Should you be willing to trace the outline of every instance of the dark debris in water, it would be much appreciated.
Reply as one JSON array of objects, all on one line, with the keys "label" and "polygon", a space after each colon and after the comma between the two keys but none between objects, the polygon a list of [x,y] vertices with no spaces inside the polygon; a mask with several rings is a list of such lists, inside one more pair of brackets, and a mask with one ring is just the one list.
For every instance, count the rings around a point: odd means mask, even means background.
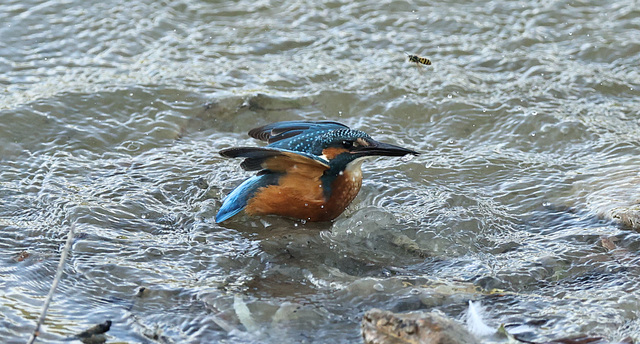
[{"label": "dark debris in water", "polygon": [[76,335],[75,337],[85,344],[100,344],[106,342],[106,336],[103,334],[110,330],[112,324],[112,320],[107,320],[103,323],[97,324],[82,332]]},{"label": "dark debris in water", "polygon": [[194,185],[201,189],[207,189],[209,188],[209,184],[208,183],[204,178],[200,177],[193,181]]},{"label": "dark debris in water", "polygon": [[148,294],[149,294],[149,289],[145,287],[140,287],[136,293],[135,297],[142,297]]}]

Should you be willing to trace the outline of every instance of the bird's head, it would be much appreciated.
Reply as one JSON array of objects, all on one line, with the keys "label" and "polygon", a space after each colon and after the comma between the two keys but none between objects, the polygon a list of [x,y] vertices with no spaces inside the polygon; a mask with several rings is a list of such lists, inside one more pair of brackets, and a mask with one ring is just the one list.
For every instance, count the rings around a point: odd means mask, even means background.
[{"label": "bird's head", "polygon": [[332,164],[340,163],[346,165],[356,161],[361,162],[365,158],[377,156],[404,156],[408,154],[416,155],[420,154],[413,150],[390,144],[380,142],[373,139],[366,133],[358,130],[348,129],[341,129],[324,133],[316,142],[317,145],[316,150],[321,152],[321,156]]}]

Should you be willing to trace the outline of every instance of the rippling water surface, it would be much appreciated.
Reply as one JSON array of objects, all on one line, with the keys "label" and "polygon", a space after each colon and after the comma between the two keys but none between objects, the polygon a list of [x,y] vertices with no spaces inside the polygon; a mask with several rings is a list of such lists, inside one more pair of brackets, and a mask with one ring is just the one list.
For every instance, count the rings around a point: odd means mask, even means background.
[{"label": "rippling water surface", "polygon": [[[612,342],[628,336],[640,341],[640,235],[640,142],[640,7],[636,1],[317,1],[104,1],[100,2],[8,0],[0,3],[0,337],[9,342],[24,342],[32,331],[47,293],[70,225],[75,223],[77,235],[39,342],[55,343],[107,319],[114,321],[106,342],[358,343],[362,313],[374,307],[397,311],[438,309],[453,318],[462,319],[469,300],[482,301],[489,327],[501,324],[532,342],[578,335],[601,336]],[[293,119],[336,120],[365,131],[378,140],[414,148],[423,153],[414,159],[380,158],[364,165],[365,182],[357,199],[335,222],[310,224],[275,217],[253,218],[239,216],[220,227],[213,219],[224,195],[250,174],[240,170],[237,160],[220,158],[218,150],[237,145],[258,145],[245,132],[258,125]],[[407,62],[405,52],[429,57],[434,65],[420,68]]]}]

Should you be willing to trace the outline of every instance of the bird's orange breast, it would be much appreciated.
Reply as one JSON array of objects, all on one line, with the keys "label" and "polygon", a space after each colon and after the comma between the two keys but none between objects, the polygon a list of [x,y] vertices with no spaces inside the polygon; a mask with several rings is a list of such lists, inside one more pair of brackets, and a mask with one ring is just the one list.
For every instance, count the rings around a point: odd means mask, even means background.
[{"label": "bird's orange breast", "polygon": [[358,169],[357,173],[345,171],[332,182],[329,200],[325,198],[322,184],[319,177],[310,178],[297,174],[288,174],[281,177],[277,185],[272,185],[259,189],[252,199],[248,201],[245,211],[250,215],[265,215],[272,214],[312,221],[329,221],[339,216],[358,194],[362,184],[361,173]]}]

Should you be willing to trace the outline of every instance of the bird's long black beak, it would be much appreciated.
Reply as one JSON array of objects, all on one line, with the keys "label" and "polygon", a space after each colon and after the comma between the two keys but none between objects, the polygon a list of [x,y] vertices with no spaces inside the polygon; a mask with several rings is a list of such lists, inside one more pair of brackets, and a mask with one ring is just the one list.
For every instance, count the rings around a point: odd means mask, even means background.
[{"label": "bird's long black beak", "polygon": [[359,147],[352,152],[354,154],[364,156],[404,156],[410,154],[415,155],[419,155],[419,153],[413,150],[390,144],[374,141],[368,146]]}]

